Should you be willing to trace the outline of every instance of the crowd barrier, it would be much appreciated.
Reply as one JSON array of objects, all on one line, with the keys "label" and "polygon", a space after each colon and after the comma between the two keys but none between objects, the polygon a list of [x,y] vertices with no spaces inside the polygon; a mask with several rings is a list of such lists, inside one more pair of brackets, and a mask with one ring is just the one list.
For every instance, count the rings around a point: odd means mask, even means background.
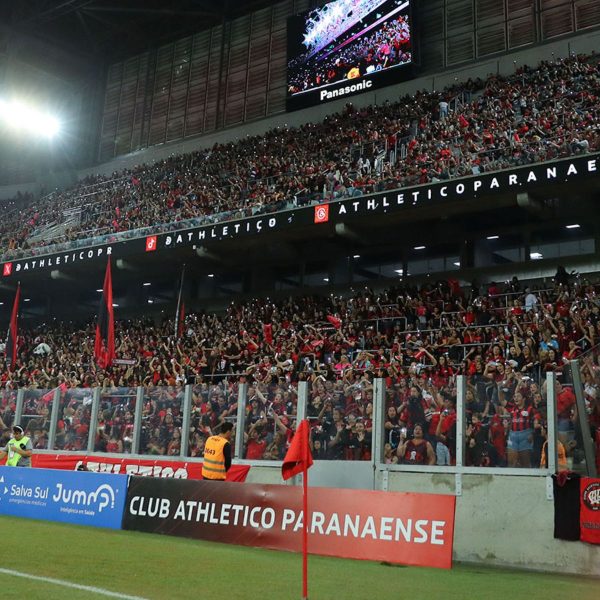
[{"label": "crowd barrier", "polygon": [[[571,361],[559,380],[553,371],[540,378],[520,376],[511,383],[485,379],[476,383],[461,375],[441,380],[423,380],[414,376],[410,381],[391,382],[384,379],[328,382],[317,380],[267,389],[237,381],[159,388],[20,390],[3,399],[12,423],[22,424],[34,445],[34,465],[73,469],[84,455],[94,470],[146,474],[150,471],[160,477],[198,478],[205,439],[219,428],[216,417],[236,423],[232,444],[235,466],[231,478],[244,481],[247,472],[238,468],[256,465],[274,466],[283,458],[297,419],[308,418],[311,424],[311,446],[316,461],[360,461],[371,464],[374,470],[461,473],[481,473],[548,476],[565,467],[595,477],[600,445],[589,436],[592,426],[578,361]],[[529,414],[518,429],[532,428],[525,433],[513,431],[516,417],[516,400],[523,395]],[[420,422],[425,445],[415,448],[416,427]],[[567,450],[566,464],[559,465],[557,452],[561,445]],[[564,394],[570,395],[571,416],[565,414]],[[563,412],[557,416],[557,397],[562,394],[559,404]],[[124,464],[123,471],[112,465]]]}]

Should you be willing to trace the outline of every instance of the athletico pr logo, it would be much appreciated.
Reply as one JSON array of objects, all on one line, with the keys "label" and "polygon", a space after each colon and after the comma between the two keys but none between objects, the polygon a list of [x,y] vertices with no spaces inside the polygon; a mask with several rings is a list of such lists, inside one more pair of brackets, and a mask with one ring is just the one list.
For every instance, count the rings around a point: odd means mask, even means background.
[{"label": "athletico pr logo", "polygon": [[157,236],[148,236],[146,239],[146,252],[148,252],[155,251],[157,247]]},{"label": "athletico pr logo", "polygon": [[584,503],[589,510],[596,511],[600,511],[600,482],[594,482],[587,485],[583,492],[582,497]]},{"label": "athletico pr logo", "polygon": [[329,218],[329,205],[320,205],[315,207],[314,218],[314,223],[321,223],[328,222]]},{"label": "athletico pr logo", "polygon": [[12,271],[12,262],[8,263],[5,263],[3,267],[3,276],[7,276],[11,275]]}]

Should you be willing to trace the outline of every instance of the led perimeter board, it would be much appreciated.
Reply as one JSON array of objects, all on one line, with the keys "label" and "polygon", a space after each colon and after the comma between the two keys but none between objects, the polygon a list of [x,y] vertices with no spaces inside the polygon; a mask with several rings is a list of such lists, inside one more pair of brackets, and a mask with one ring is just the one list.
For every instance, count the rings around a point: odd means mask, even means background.
[{"label": "led perimeter board", "polygon": [[413,77],[413,41],[411,4],[413,0],[334,0],[321,8],[288,18],[287,110],[293,110],[374,89]]}]

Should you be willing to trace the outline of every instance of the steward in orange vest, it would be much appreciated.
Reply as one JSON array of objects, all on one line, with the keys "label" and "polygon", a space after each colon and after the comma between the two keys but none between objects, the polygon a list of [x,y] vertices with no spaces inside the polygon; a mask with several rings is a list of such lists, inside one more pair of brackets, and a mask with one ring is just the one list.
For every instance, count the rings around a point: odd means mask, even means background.
[{"label": "steward in orange vest", "polygon": [[226,474],[231,465],[232,459],[232,455],[230,441],[232,435],[233,423],[226,422],[221,425],[221,433],[210,437],[206,440],[204,452],[204,458],[202,468],[202,478],[215,481],[224,481],[226,478]]}]

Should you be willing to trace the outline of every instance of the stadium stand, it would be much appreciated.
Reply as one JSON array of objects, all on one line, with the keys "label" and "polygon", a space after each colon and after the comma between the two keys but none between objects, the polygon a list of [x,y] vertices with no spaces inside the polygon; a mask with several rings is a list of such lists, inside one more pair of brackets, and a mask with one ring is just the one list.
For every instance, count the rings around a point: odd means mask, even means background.
[{"label": "stadium stand", "polygon": [[105,176],[88,177],[71,190],[53,193],[21,209],[7,210],[0,228],[0,252],[4,260],[40,254],[226,220],[372,192],[498,170],[594,151],[600,147],[598,100],[600,89],[600,70],[596,56],[579,56],[542,63],[535,68],[521,67],[511,77],[491,76],[485,81],[470,80],[438,92],[421,92],[384,105],[355,109],[352,105],[317,124],[307,124],[297,129],[274,129],[265,135],[165,159],[153,164]]},{"label": "stadium stand", "polygon": [[[301,296],[273,302],[262,298],[230,306],[224,314],[188,314],[182,336],[175,338],[172,319],[158,326],[150,320],[118,321],[116,329],[117,362],[104,373],[93,363],[93,325],[54,324],[21,331],[16,367],[1,365],[0,426],[6,436],[14,419],[17,388],[25,387],[24,424],[38,448],[48,448],[49,407],[58,388],[60,401],[55,447],[62,450],[85,450],[90,427],[97,427],[95,451],[130,453],[137,386],[144,386],[140,454],[178,455],[181,447],[184,384],[193,384],[188,455],[201,456],[205,439],[223,420],[236,418],[239,382],[249,382],[245,435],[247,459],[282,459],[297,409],[298,381],[309,382],[308,416],[311,421],[315,457],[336,460],[369,460],[372,452],[373,381],[377,376],[386,380],[385,462],[416,462],[405,449],[418,423],[425,424],[424,436],[434,451],[429,464],[454,464],[456,447],[456,374],[466,375],[467,464],[486,466],[539,466],[545,437],[546,409],[545,373],[555,371],[562,382],[569,383],[569,362],[577,357],[582,363],[592,427],[600,427],[600,352],[600,304],[597,280],[582,279],[559,268],[551,284],[512,281],[462,289],[454,279],[421,286],[396,286],[383,291],[325,297]],[[566,386],[559,402],[559,435],[569,450],[576,450],[573,392]],[[509,453],[511,432],[522,428],[533,436],[533,449],[520,463]],[[98,424],[90,424],[93,387],[101,387]]]}]

